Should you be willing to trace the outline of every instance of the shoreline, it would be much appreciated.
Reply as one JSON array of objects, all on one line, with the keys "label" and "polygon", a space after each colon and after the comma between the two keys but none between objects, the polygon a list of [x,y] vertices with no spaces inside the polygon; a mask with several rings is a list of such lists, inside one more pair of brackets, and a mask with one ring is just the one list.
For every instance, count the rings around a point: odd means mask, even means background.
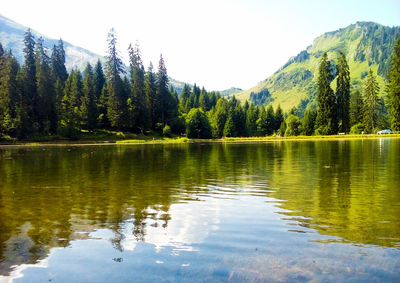
[{"label": "shoreline", "polygon": [[185,137],[167,138],[161,138],[151,139],[151,136],[147,139],[138,139],[102,140],[91,139],[86,140],[84,139],[80,140],[36,141],[20,141],[9,143],[0,143],[0,148],[5,147],[21,147],[60,146],[90,146],[113,145],[132,145],[155,144],[172,144],[195,143],[256,143],[275,142],[308,141],[331,141],[335,140],[339,141],[348,140],[371,139],[385,139],[400,138],[400,134],[385,134],[380,135],[376,134],[366,135],[341,135],[319,136],[302,136],[280,137],[275,136],[261,137],[232,137],[217,139],[190,139]]}]

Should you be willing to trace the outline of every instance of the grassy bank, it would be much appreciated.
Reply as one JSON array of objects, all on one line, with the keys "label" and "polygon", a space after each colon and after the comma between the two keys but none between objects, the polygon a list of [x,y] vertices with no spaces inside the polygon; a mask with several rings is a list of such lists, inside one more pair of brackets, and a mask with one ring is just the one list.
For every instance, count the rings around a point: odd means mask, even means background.
[{"label": "grassy bank", "polygon": [[166,137],[156,134],[150,135],[146,135],[106,131],[101,131],[92,133],[86,132],[82,132],[80,136],[73,139],[65,139],[58,136],[45,136],[34,138],[28,140],[4,139],[0,142],[1,145],[24,145],[29,146],[52,145],[82,145],[121,144],[144,144],[177,143],[209,142],[226,143],[237,143],[260,142],[293,141],[343,140],[360,139],[393,138],[400,138],[400,134],[380,135],[375,134],[371,135],[342,135],[320,136],[301,136],[281,137],[277,136],[257,137],[232,137],[217,139],[190,139],[178,136]]}]

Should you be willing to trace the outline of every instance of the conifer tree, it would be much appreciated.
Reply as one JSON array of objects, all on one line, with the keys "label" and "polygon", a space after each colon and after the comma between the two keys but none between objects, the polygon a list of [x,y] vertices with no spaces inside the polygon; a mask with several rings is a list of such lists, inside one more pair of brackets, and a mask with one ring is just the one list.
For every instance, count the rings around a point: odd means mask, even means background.
[{"label": "conifer tree", "polygon": [[371,68],[366,78],[364,90],[364,105],[365,109],[364,116],[364,122],[365,128],[367,132],[372,133],[377,126],[378,119],[378,115],[380,103],[380,98],[378,97],[379,89],[379,85],[374,74]]},{"label": "conifer tree", "polygon": [[39,129],[38,120],[38,108],[39,100],[37,92],[36,81],[36,68],[34,52],[35,42],[34,37],[30,29],[25,32],[24,41],[24,56],[25,60],[18,80],[21,87],[21,112],[24,113],[24,117],[21,122],[22,127],[21,131],[27,135],[34,133]]},{"label": "conifer tree", "polygon": [[224,134],[224,129],[228,115],[228,107],[227,102],[224,98],[220,98],[217,102],[215,108],[215,110],[213,114],[212,121],[213,136],[216,138],[221,138]]},{"label": "conifer tree", "polygon": [[264,106],[261,106],[261,108],[259,114],[259,118],[258,118],[256,123],[257,125],[257,132],[258,136],[266,136],[268,131],[267,126],[266,128],[267,121],[266,123],[267,118],[267,114]]},{"label": "conifer tree", "polygon": [[156,128],[158,103],[157,96],[156,76],[154,72],[153,71],[153,66],[151,62],[150,63],[148,69],[148,70],[145,75],[145,83],[144,90],[146,98],[149,103],[150,125],[153,130]]},{"label": "conifer tree", "polygon": [[14,135],[18,134],[20,128],[19,105],[19,95],[17,83],[17,76],[19,69],[19,65],[17,61],[10,51],[5,53],[0,43],[0,133]]},{"label": "conifer tree", "polygon": [[207,92],[203,87],[200,93],[199,98],[199,107],[204,111],[209,111],[210,109],[210,104],[209,97]]},{"label": "conifer tree", "polygon": [[189,112],[186,119],[186,129],[187,137],[192,138],[210,138],[212,137],[211,130],[211,126],[207,116],[201,109],[197,108],[192,108]]},{"label": "conifer tree", "polygon": [[319,67],[318,72],[319,75],[317,83],[318,87],[317,99],[318,103],[318,114],[316,124],[318,134],[328,135],[337,134],[337,124],[336,105],[336,101],[334,93],[330,86],[330,83],[332,79],[331,70],[331,66],[326,53],[323,54]]},{"label": "conifer tree", "polygon": [[99,100],[100,97],[102,93],[103,88],[105,84],[106,79],[105,78],[103,70],[102,65],[99,59],[98,60],[94,68],[93,80],[94,86],[94,93],[97,100]]},{"label": "conifer tree", "polygon": [[59,126],[58,130],[61,135],[70,138],[75,138],[80,130],[81,119],[80,121],[80,106],[82,95],[82,88],[81,73],[77,70],[73,70],[69,75],[65,83],[63,99],[61,100],[60,113]]},{"label": "conifer tree", "polygon": [[187,102],[189,98],[191,90],[189,86],[190,85],[184,84],[184,86],[181,92],[179,103],[179,110],[183,113],[188,113],[190,109],[187,109]]},{"label": "conifer tree", "polygon": [[246,126],[248,133],[249,136],[256,136],[257,134],[257,124],[256,124],[258,117],[258,111],[259,111],[258,107],[255,107],[254,104],[250,104],[246,112]]},{"label": "conifer tree", "polygon": [[51,75],[50,63],[50,59],[46,53],[44,49],[43,43],[43,39],[41,36],[37,41],[35,54],[36,76],[36,85],[38,98],[37,109],[39,126],[42,133],[46,134],[51,133],[55,133],[57,128],[57,121],[54,90],[54,82]]},{"label": "conifer tree", "polygon": [[314,133],[315,127],[315,123],[317,115],[317,111],[313,109],[309,109],[305,111],[304,117],[302,121],[301,132],[301,134],[305,135],[310,136]]},{"label": "conifer tree", "polygon": [[107,90],[108,95],[107,104],[107,117],[110,122],[111,126],[117,129],[122,129],[126,125],[126,121],[125,117],[126,113],[126,102],[123,98],[124,94],[123,84],[122,80],[120,76],[124,72],[123,68],[123,64],[119,56],[116,46],[117,40],[115,31],[112,28],[108,35],[108,52],[106,69],[107,85],[108,89]]},{"label": "conifer tree", "polygon": [[266,135],[272,135],[274,131],[275,121],[275,116],[272,105],[270,105],[267,107],[266,114],[265,127],[266,131]]},{"label": "conifer tree", "polygon": [[94,75],[92,67],[88,62],[84,71],[82,95],[80,107],[80,112],[81,118],[82,128],[89,130],[94,130],[97,125],[97,116],[98,118],[97,109],[96,98],[95,94]]},{"label": "conifer tree", "polygon": [[128,100],[128,104],[129,116],[133,125],[132,125],[134,130],[137,129],[142,133],[150,127],[150,123],[149,102],[146,95],[145,90],[145,74],[143,65],[140,54],[140,50],[138,44],[136,44],[135,47],[129,46],[129,53],[131,84],[131,94]]},{"label": "conifer tree", "polygon": [[364,101],[361,93],[357,88],[351,96],[350,101],[350,126],[353,126],[360,123],[363,123],[364,111]]},{"label": "conifer tree", "polygon": [[336,81],[337,83],[336,95],[337,105],[337,119],[339,127],[340,132],[348,133],[350,129],[349,107],[350,105],[350,76],[349,67],[347,63],[345,55],[341,51],[338,61],[338,73]]},{"label": "conifer tree", "polygon": [[278,132],[281,126],[281,125],[284,121],[284,115],[282,110],[279,104],[275,112],[275,119],[274,131],[277,132]]},{"label": "conifer tree", "polygon": [[235,110],[231,109],[228,114],[227,120],[224,127],[223,132],[223,136],[226,137],[232,137],[237,136],[236,132],[237,132],[235,123],[234,122],[234,111]]},{"label": "conifer tree", "polygon": [[65,65],[65,56],[64,45],[62,39],[60,39],[58,43],[58,45],[54,45],[52,50],[51,59],[51,72],[55,81],[59,80],[63,85],[66,79],[67,79],[68,75]]},{"label": "conifer tree", "polygon": [[159,65],[157,75],[157,87],[156,106],[159,114],[157,118],[156,119],[158,123],[161,123],[162,127],[164,127],[167,119],[167,114],[168,110],[167,108],[169,92],[168,85],[169,80],[168,79],[167,72],[164,61],[164,60],[161,54],[160,56]]},{"label": "conifer tree", "polygon": [[392,63],[390,71],[388,75],[389,80],[388,87],[388,96],[390,105],[389,107],[390,119],[392,130],[396,131],[400,131],[400,36],[396,42],[393,50],[393,54]]}]

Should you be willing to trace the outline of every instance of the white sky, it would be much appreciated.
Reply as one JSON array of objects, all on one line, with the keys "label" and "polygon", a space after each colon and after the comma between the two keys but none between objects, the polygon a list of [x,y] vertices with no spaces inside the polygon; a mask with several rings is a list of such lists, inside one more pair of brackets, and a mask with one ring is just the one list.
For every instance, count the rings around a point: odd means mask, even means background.
[{"label": "white sky", "polygon": [[157,68],[160,52],[165,59],[168,74],[175,79],[204,86],[209,90],[221,90],[233,87],[248,88],[271,75],[289,59],[311,44],[314,38],[328,31],[339,29],[357,21],[373,21],[389,26],[400,25],[400,0],[301,0],[278,0],[274,1],[240,0],[233,1],[223,0],[137,0],[133,1],[123,0],[102,1],[78,0],[2,0],[0,14],[50,37],[62,39],[100,54],[105,54],[107,33],[113,26],[117,32],[119,53],[126,59],[128,43],[139,42],[146,67],[151,60]]}]

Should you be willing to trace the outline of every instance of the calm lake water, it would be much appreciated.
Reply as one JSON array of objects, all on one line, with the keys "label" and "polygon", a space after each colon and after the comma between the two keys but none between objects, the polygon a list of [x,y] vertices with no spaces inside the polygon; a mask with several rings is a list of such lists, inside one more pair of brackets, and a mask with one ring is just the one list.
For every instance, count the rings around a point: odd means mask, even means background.
[{"label": "calm lake water", "polygon": [[400,282],[400,139],[365,140],[281,142],[241,144],[203,144],[41,147],[0,147],[0,281],[31,282],[306,282]]}]

